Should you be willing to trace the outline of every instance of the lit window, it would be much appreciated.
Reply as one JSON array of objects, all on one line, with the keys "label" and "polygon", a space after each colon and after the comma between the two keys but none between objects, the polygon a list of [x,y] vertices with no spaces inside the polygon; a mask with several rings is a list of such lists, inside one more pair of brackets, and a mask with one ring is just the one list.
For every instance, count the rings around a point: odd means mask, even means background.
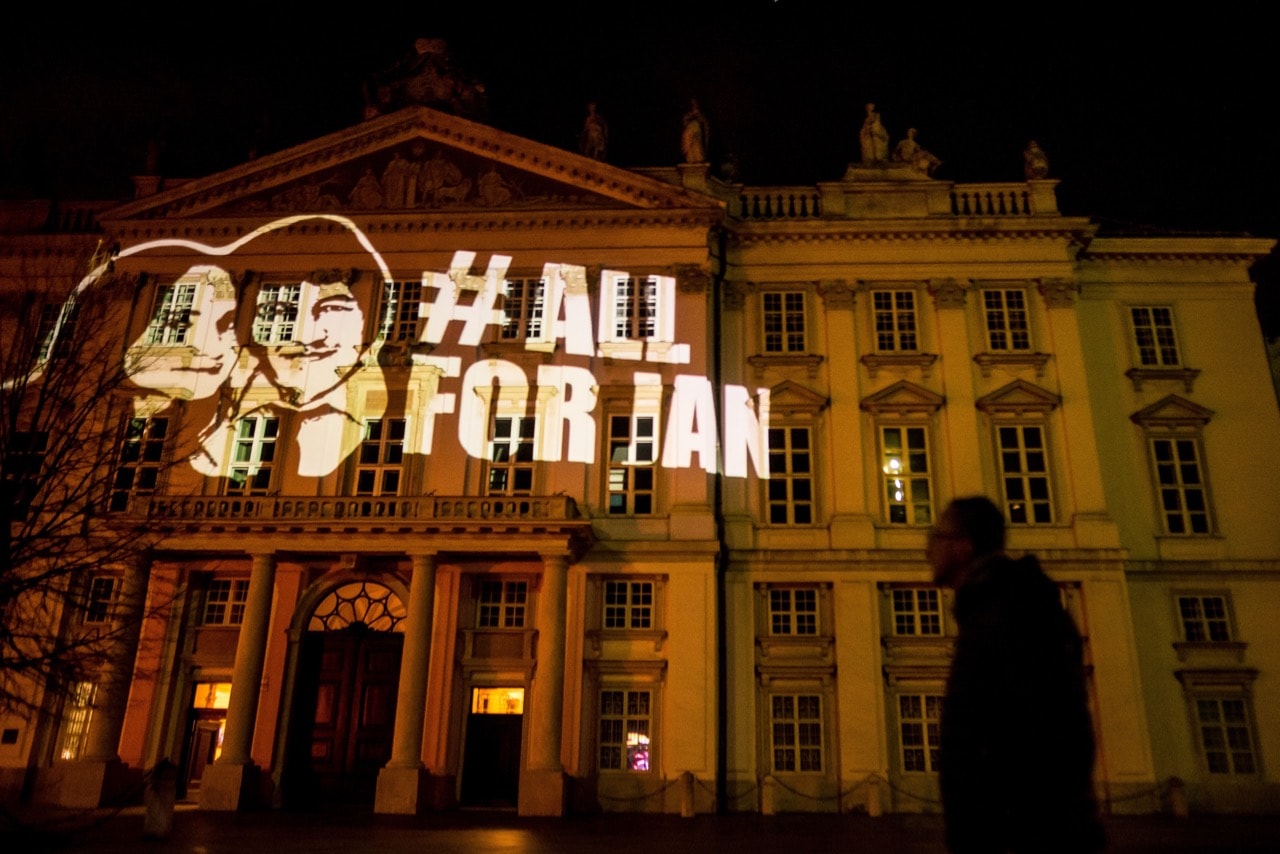
[{"label": "lit window", "polygon": [[226,493],[242,495],[266,495],[271,485],[271,478],[279,428],[279,419],[274,417],[250,416],[237,421],[233,458],[226,484]]},{"label": "lit window", "polygon": [[502,416],[493,418],[493,434],[489,444],[489,459],[486,479],[488,495],[530,495],[533,491],[534,467],[534,447],[536,419],[531,417]]},{"label": "lit window", "polygon": [[1182,438],[1149,438],[1165,531],[1170,534],[1202,535],[1209,534],[1211,529],[1207,491],[1201,467],[1198,438],[1192,435]]},{"label": "lit window", "polygon": [[654,416],[612,415],[610,419],[608,485],[608,506],[610,515],[647,515],[653,513],[656,474],[657,420]]},{"label": "lit window", "polygon": [[872,296],[877,350],[884,352],[915,352],[918,348],[915,296],[914,291],[873,291]]},{"label": "lit window", "polygon": [[1004,490],[1006,516],[1011,524],[1022,525],[1050,524],[1052,520],[1047,450],[1045,446],[1043,428],[1039,426],[1002,426],[997,428],[999,447],[1000,473]]},{"label": "lit window", "polygon": [[806,427],[775,427],[768,430],[770,475],[767,481],[769,524],[811,524],[813,520],[813,490],[810,430]]},{"label": "lit window", "polygon": [[83,622],[87,624],[105,624],[111,621],[118,589],[118,580],[115,576],[103,575],[95,575],[90,577],[87,588],[84,609]]},{"label": "lit window", "polygon": [[821,704],[820,695],[771,695],[770,703],[771,742],[774,772],[821,772],[823,768],[823,746]]},{"label": "lit window", "polygon": [[384,284],[381,322],[378,334],[379,340],[393,342],[404,342],[413,343],[418,341],[420,325],[423,316],[422,307],[422,284],[420,279],[400,282],[389,282]]},{"label": "lit window", "polygon": [[511,279],[504,282],[503,323],[500,334],[502,341],[516,341],[535,340],[543,337],[546,305],[546,279]]},{"label": "lit window", "polygon": [[152,314],[145,335],[145,343],[155,345],[185,345],[190,343],[192,316],[199,280],[181,280],[170,285],[161,286],[156,292]]},{"label": "lit window", "polygon": [[1027,351],[1031,350],[1028,317],[1025,291],[1018,289],[1008,290],[983,290],[984,314],[990,351]]},{"label": "lit window", "polygon": [[1133,306],[1130,311],[1134,337],[1141,365],[1151,367],[1177,367],[1181,365],[1178,347],[1173,324],[1173,309],[1166,306]]},{"label": "lit window", "polygon": [[372,419],[365,422],[363,436],[359,450],[356,478],[356,494],[362,496],[394,496],[399,494],[407,420],[400,418],[388,419]]},{"label": "lit window", "polygon": [[521,628],[525,626],[528,595],[528,584],[524,581],[509,581],[487,580],[480,583],[477,617],[477,627],[482,628]]},{"label": "lit window", "polygon": [[147,418],[133,418],[128,421],[122,441],[110,499],[110,509],[114,512],[122,512],[127,510],[132,499],[148,497],[154,494],[159,484],[160,473],[165,457],[165,449],[170,419],[166,417]]},{"label": "lit window", "polygon": [[599,766],[601,770],[646,772],[651,770],[652,692],[645,690],[602,690],[600,694],[599,741]]},{"label": "lit window", "polygon": [[803,292],[790,291],[788,292],[765,292],[763,296],[764,349],[766,353],[789,353],[806,352],[805,334],[805,296]]},{"label": "lit window", "polygon": [[281,344],[295,341],[299,315],[301,295],[301,284],[264,284],[261,288],[257,301],[257,311],[253,326],[253,338],[256,343],[265,344]]},{"label": "lit window", "polygon": [[913,525],[928,525],[932,523],[932,498],[927,431],[925,427],[895,427],[881,427],[882,466],[887,519],[890,524]]},{"label": "lit window", "polygon": [[603,625],[604,629],[650,629],[653,625],[654,586],[652,582],[618,581],[604,581],[604,600]]},{"label": "lit window", "polygon": [[58,758],[64,760],[74,760],[80,758],[84,749],[93,713],[93,705],[96,693],[96,686],[90,682],[73,682],[63,694],[64,700],[58,750]]},{"label": "lit window", "polygon": [[770,588],[769,593],[769,607],[770,635],[816,635],[818,631],[817,590],[810,588]]},{"label": "lit window", "polygon": [[935,588],[894,588],[892,592],[894,634],[902,636],[937,636],[942,634],[940,591]]},{"label": "lit window", "polygon": [[203,620],[204,625],[242,625],[247,600],[248,579],[214,579],[210,581],[206,596]]},{"label": "lit window", "polygon": [[614,280],[613,329],[615,340],[647,340],[655,338],[658,331],[658,304],[659,286],[656,277],[639,278],[619,277]]},{"label": "lit window", "polygon": [[1244,698],[1225,698],[1199,697],[1194,700],[1201,744],[1210,774],[1254,774],[1257,770],[1249,713]]},{"label": "lit window", "polygon": [[1227,601],[1225,597],[1220,595],[1185,595],[1177,598],[1179,615],[1184,639],[1189,642],[1228,642],[1232,640]]},{"label": "lit window", "polygon": [[902,770],[906,772],[937,773],[939,766],[940,723],[943,696],[935,694],[903,695],[898,696],[899,726],[901,748]]}]

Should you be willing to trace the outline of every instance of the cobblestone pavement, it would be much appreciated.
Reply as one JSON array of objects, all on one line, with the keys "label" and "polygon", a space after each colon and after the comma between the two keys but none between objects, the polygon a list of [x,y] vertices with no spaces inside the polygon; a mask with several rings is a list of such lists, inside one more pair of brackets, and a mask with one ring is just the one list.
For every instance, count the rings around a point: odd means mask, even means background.
[{"label": "cobblestone pavement", "polygon": [[[405,852],[515,854],[678,854],[682,852],[800,852],[859,851],[912,853],[942,851],[941,819],[933,815],[866,816],[817,814],[704,816],[685,819],[672,815],[612,814],[549,819],[520,818],[513,813],[460,811],[412,817],[376,816],[367,810],[349,808],[315,813],[280,812],[208,813],[182,805],[176,814],[172,834],[165,840],[143,840],[143,811],[137,807],[112,812],[28,814],[20,825],[0,824],[0,852],[186,852],[212,854],[269,851],[273,854],[300,852]],[[1109,818],[1111,852],[1280,851],[1280,817],[1193,817],[1186,820],[1151,816]]]}]

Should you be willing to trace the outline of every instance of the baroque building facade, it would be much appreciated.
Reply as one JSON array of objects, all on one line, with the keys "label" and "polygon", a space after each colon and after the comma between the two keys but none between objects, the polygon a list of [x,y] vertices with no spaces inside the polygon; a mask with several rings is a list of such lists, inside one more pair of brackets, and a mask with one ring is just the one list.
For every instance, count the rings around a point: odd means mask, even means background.
[{"label": "baroque building facade", "polygon": [[156,537],[143,559],[84,578],[87,606],[62,624],[111,623],[130,639],[112,665],[131,680],[78,681],[1,720],[0,764],[7,789],[71,806],[106,803],[163,758],[178,764],[182,791],[206,809],[361,800],[386,813],[507,804],[530,816],[576,811],[936,811],[937,727],[953,634],[949,593],[932,586],[924,552],[927,529],[950,497],[987,493],[1006,511],[1012,550],[1038,554],[1086,639],[1100,799],[1112,811],[1279,809],[1280,640],[1266,606],[1280,595],[1280,485],[1265,461],[1280,458],[1280,427],[1247,271],[1274,241],[1245,237],[1105,235],[1092,221],[1058,212],[1053,179],[958,185],[896,163],[853,164],[841,179],[806,187],[750,187],[718,181],[703,164],[628,171],[423,107],[410,107],[202,180],[140,183],[136,200],[53,216],[9,204],[1,242],[5,289],[21,290],[34,262],[105,237],[112,270],[86,286],[111,289],[127,380],[102,401],[123,426],[98,518],[135,520]]}]

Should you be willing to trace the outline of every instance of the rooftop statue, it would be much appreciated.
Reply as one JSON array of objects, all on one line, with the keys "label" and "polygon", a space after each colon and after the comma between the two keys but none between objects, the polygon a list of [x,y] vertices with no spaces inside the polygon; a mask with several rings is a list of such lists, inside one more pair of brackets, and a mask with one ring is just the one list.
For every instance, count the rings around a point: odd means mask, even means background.
[{"label": "rooftop statue", "polygon": [[868,103],[865,108],[866,114],[860,133],[861,157],[862,165],[867,166],[883,163],[888,160],[888,152],[889,136],[881,121],[880,114],[876,111],[874,103]]},{"label": "rooftop statue", "polygon": [[603,161],[606,155],[608,140],[608,128],[607,121],[597,111],[597,105],[594,101],[587,104],[588,113],[579,136],[579,152],[585,156],[594,159]]},{"label": "rooftop statue", "polygon": [[706,153],[709,135],[709,128],[705,117],[700,110],[698,103],[695,98],[690,100],[690,108],[686,113],[683,120],[683,128],[681,138],[681,148],[685,163],[702,163],[707,161]]},{"label": "rooftop statue", "polygon": [[907,130],[907,137],[899,142],[894,148],[892,159],[895,163],[901,163],[910,166],[913,170],[922,174],[931,176],[941,163],[939,159],[916,142],[917,131],[914,127]]},{"label": "rooftop statue", "polygon": [[1049,170],[1049,162],[1046,154],[1035,140],[1031,140],[1024,152],[1024,172],[1026,180],[1038,180],[1047,178]]},{"label": "rooftop statue", "polygon": [[483,84],[465,75],[453,66],[445,40],[421,38],[415,41],[413,52],[382,73],[375,75],[365,82],[365,119],[415,105],[427,106],[460,116],[475,117],[483,115],[487,106]]}]

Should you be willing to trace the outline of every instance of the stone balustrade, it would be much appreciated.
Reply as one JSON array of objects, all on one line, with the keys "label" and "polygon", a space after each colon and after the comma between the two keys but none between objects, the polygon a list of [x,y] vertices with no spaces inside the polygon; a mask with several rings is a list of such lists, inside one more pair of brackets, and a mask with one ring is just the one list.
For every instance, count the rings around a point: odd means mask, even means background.
[{"label": "stone balustrade", "polygon": [[476,497],[460,496],[380,497],[308,497],[268,496],[260,497],[211,496],[191,498],[154,498],[138,509],[144,511],[149,519],[188,522],[214,521],[268,523],[400,520],[416,522],[566,521],[579,517],[574,499],[567,496]]},{"label": "stone balustrade", "polygon": [[[857,181],[835,182],[814,187],[745,187],[740,190],[737,201],[729,210],[741,220],[801,220],[880,217],[891,211],[904,211],[903,205],[924,204],[914,215],[965,217],[1021,217],[1054,215],[1058,214],[1055,190],[1056,181],[1042,180],[1026,182],[993,182],[966,184],[950,184],[938,181],[917,181],[862,183]],[[920,202],[919,199],[936,197],[938,202]],[[881,199],[877,204],[867,200]]]}]

